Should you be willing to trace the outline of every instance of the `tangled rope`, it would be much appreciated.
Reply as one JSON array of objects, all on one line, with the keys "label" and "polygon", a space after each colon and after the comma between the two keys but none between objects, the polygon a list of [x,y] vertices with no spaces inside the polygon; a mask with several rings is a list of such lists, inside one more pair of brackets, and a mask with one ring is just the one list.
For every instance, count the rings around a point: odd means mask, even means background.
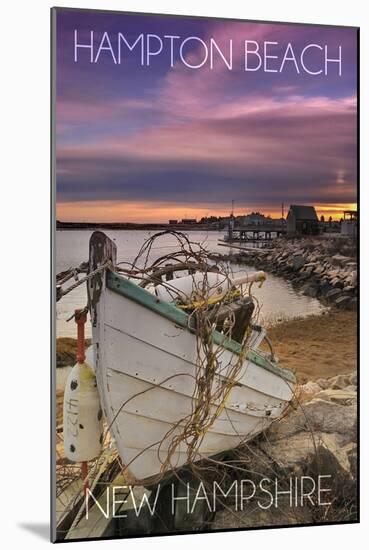
[{"label": "tangled rope", "polygon": [[[193,285],[196,301],[189,306],[189,324],[195,327],[196,347],[195,383],[191,400],[192,406],[191,413],[174,424],[159,444],[157,453],[159,458],[162,447],[167,443],[166,458],[162,462],[161,470],[163,474],[175,468],[173,457],[184,443],[186,450],[188,464],[198,460],[200,447],[206,434],[225,409],[228,397],[239,377],[248,349],[248,333],[245,333],[240,345],[240,354],[230,354],[230,358],[225,359],[225,348],[221,343],[231,339],[236,322],[235,314],[230,305],[234,302],[235,296],[241,297],[243,292],[232,289],[215,304],[209,298],[215,287],[209,281],[208,273],[216,271],[230,282],[232,273],[229,265],[223,263],[215,265],[209,260],[209,253],[201,243],[194,243],[183,233],[165,231],[152,236],[143,244],[132,265],[132,270],[135,278],[142,276],[141,285],[145,286],[149,283],[164,284],[176,293],[176,288],[172,286],[170,280],[162,281],[162,276],[168,273],[166,269],[170,260],[177,270],[186,268],[193,277]],[[150,258],[156,241],[169,233],[176,239],[176,250],[172,253],[161,256],[151,263]],[[214,330],[219,328],[221,324],[222,342],[216,345],[213,336]],[[194,276],[197,271],[202,271],[203,275],[200,283],[195,280]],[[228,308],[227,315],[219,321],[221,308]],[[251,297],[251,283],[247,292]],[[177,303],[182,300],[178,292]],[[256,307],[256,317],[260,308]]]}]

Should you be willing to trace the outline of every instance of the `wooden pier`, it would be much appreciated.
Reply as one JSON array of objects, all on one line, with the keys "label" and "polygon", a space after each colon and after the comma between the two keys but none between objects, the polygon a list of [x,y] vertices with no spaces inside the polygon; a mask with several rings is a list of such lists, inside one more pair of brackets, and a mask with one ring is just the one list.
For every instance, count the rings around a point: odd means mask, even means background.
[{"label": "wooden pier", "polygon": [[286,224],[279,223],[281,224],[257,224],[242,226],[229,227],[228,232],[225,236],[225,242],[237,242],[241,243],[250,242],[269,242],[274,238],[279,237],[287,233]]}]

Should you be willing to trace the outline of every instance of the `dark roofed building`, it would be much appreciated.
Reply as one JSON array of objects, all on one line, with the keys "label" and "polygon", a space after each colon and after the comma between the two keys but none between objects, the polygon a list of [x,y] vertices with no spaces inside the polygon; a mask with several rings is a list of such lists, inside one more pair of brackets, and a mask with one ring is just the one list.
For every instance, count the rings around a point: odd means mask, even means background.
[{"label": "dark roofed building", "polygon": [[354,210],[345,210],[344,213],[344,217],[341,223],[341,234],[346,236],[357,237],[358,212]]},{"label": "dark roofed building", "polygon": [[287,217],[287,233],[294,233],[302,235],[315,235],[319,233],[319,224],[317,215],[314,206],[296,205],[291,205]]},{"label": "dark roofed building", "polygon": [[188,225],[192,224],[196,224],[197,222],[197,220],[195,219],[189,218],[185,218],[181,220],[181,223],[184,224]]}]

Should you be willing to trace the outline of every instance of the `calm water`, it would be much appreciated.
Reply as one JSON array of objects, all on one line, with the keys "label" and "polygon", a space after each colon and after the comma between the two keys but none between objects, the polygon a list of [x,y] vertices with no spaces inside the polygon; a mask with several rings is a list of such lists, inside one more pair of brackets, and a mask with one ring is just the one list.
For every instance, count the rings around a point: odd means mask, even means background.
[{"label": "calm water", "polygon": [[[281,318],[291,318],[320,313],[324,309],[317,299],[304,296],[296,292],[288,282],[269,274],[266,281],[261,288],[254,284],[253,292],[261,307],[260,321],[269,324]],[[56,269],[57,273],[70,267],[74,267],[88,259],[88,243],[92,231],[84,230],[74,231],[57,231],[56,238]],[[57,336],[76,336],[76,327],[73,321],[66,321],[73,313],[75,309],[84,307],[87,302],[86,285],[81,285],[62,299],[57,305]],[[118,231],[104,231],[117,244],[117,262],[132,262],[144,241],[154,233],[149,231],[137,231],[122,230]],[[210,251],[226,253],[228,248],[217,246],[218,240],[223,238],[223,232],[211,232],[191,231],[188,236],[192,242],[199,242]],[[161,238],[152,250],[152,259],[163,255],[176,249],[176,240],[169,235]],[[233,273],[254,272],[255,268],[246,266],[232,265]],[[86,327],[87,336],[90,336],[90,327],[88,323]]]}]

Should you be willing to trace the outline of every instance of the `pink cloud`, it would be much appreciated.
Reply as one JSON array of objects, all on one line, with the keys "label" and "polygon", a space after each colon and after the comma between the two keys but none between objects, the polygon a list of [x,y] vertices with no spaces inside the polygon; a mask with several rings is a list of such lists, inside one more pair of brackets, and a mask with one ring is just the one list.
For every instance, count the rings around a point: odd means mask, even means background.
[{"label": "pink cloud", "polygon": [[[292,96],[281,101],[273,99],[263,100],[256,98],[208,110],[200,117],[181,123],[147,129],[123,138],[105,139],[92,144],[61,148],[57,151],[59,160],[74,161],[91,159],[109,167],[109,161],[124,163],[124,158],[139,162],[144,169],[145,163],[178,164],[192,166],[210,166],[220,174],[244,174],[245,179],[251,173],[267,168],[272,172],[288,175],[292,172],[300,173],[309,172],[313,165],[331,175],[329,182],[344,193],[347,186],[356,183],[351,179],[355,169],[355,160],[346,153],[348,147],[354,148],[356,139],[355,116],[355,99],[351,97],[333,100],[325,97],[307,98]],[[346,175],[342,186],[342,174]]]}]

